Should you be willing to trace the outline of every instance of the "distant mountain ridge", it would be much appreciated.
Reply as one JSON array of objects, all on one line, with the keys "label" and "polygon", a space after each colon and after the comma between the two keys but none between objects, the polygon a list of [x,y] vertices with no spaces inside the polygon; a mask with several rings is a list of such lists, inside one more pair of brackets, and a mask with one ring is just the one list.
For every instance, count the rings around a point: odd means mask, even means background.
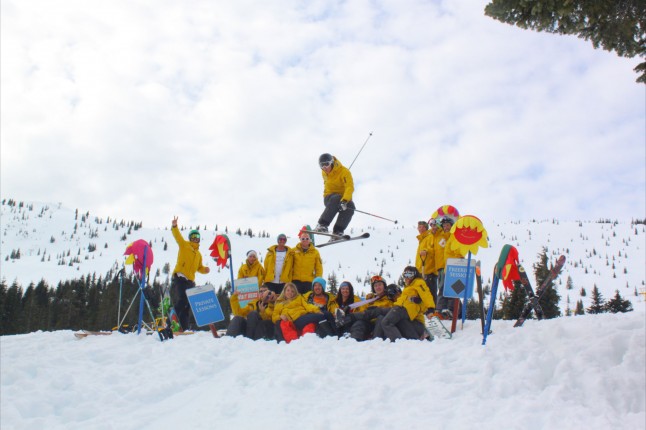
[{"label": "distant mountain ridge", "polygon": [[[151,242],[155,260],[152,270],[152,279],[164,283],[175,263],[177,247],[169,229],[151,229],[143,227],[140,222],[119,220],[66,208],[61,204],[22,202],[4,199],[1,208],[2,234],[0,252],[0,277],[10,284],[16,281],[24,287],[44,279],[51,288],[62,280],[73,279],[90,274],[102,276],[109,272],[116,272],[123,264],[125,247],[137,238]],[[482,260],[484,284],[490,284],[493,267],[504,243],[518,247],[521,261],[529,272],[542,248],[547,247],[551,262],[560,254],[567,256],[567,263],[557,283],[561,299],[561,310],[565,311],[568,295],[571,309],[579,299],[588,307],[591,289],[596,285],[605,299],[611,299],[616,289],[636,307],[643,302],[646,276],[646,227],[642,221],[623,222],[604,220],[586,222],[549,220],[523,222],[483,223],[488,232],[490,248],[480,250],[473,258]],[[358,292],[364,294],[369,291],[368,279],[375,273],[381,273],[388,281],[395,282],[405,266],[413,263],[417,245],[415,226],[398,226],[386,228],[369,227],[370,239],[327,247],[320,250],[324,265],[324,276],[351,281]],[[235,275],[249,249],[257,250],[262,263],[267,248],[275,243],[275,237],[279,232],[265,233],[252,237],[241,233],[251,229],[235,227],[227,231],[232,244]],[[208,255],[208,247],[217,234],[226,233],[202,228],[201,251],[207,265],[216,270],[215,264]],[[223,285],[229,278],[229,270],[218,269],[205,276],[198,275],[197,282]],[[289,235],[288,246],[295,245],[297,227]],[[573,289],[565,289],[569,277]],[[586,296],[581,296],[581,288],[586,290]],[[183,233],[187,233],[189,226],[184,226]]]}]

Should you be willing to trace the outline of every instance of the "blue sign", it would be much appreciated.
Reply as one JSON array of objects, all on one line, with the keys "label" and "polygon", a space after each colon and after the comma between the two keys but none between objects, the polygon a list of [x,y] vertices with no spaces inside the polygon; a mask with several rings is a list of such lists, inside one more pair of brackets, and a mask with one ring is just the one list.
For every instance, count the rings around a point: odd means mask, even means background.
[{"label": "blue sign", "polygon": [[234,280],[234,291],[238,292],[238,296],[239,304],[241,308],[245,307],[249,302],[259,297],[258,277],[250,277],[248,278],[241,278]]},{"label": "blue sign", "polygon": [[197,324],[199,327],[225,320],[224,315],[212,284],[203,286],[187,289],[186,293]]},{"label": "blue sign", "polygon": [[467,285],[467,259],[449,258],[446,266],[444,282],[444,297],[453,298],[465,298],[465,288],[466,290],[466,299],[469,299],[473,295],[475,276],[475,260],[471,260],[471,264],[469,268],[469,285]]}]

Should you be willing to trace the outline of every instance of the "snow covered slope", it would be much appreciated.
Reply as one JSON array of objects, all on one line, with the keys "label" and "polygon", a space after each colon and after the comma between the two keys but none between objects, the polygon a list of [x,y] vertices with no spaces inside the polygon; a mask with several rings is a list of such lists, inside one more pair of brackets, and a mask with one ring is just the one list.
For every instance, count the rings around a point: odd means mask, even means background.
[{"label": "snow covered slope", "polygon": [[[25,287],[44,278],[53,288],[61,280],[77,278],[87,274],[105,275],[110,269],[122,267],[126,245],[137,239],[144,239],[152,243],[155,261],[152,272],[158,281],[165,282],[164,265],[173,268],[178,250],[169,229],[139,228],[136,221],[110,219],[105,216],[65,208],[61,204],[26,203],[10,206],[4,203],[1,207],[2,237],[0,252],[0,277],[11,283],[16,280]],[[550,220],[519,222],[501,222],[482,220],[490,239],[490,248],[480,250],[475,258],[482,260],[484,283],[490,285],[492,270],[503,244],[512,244],[518,248],[522,264],[530,270],[543,246],[547,247],[552,262],[561,254],[566,254],[567,264],[557,283],[562,298],[561,311],[565,310],[568,295],[573,309],[577,300],[582,299],[585,307],[589,305],[591,289],[596,285],[606,299],[612,298],[616,289],[635,306],[643,301],[646,276],[646,226],[629,222],[564,221]],[[369,291],[368,278],[379,271],[390,281],[396,281],[404,267],[413,261],[417,245],[415,225],[386,227],[381,224],[354,228],[350,233],[370,231],[371,239],[326,247],[320,250],[324,264],[324,276],[336,275],[338,280],[350,280],[361,294]],[[248,250],[257,249],[262,263],[267,248],[275,243],[275,237],[282,232],[289,236],[288,245],[295,245],[299,225],[288,231],[268,232],[269,237],[238,235],[233,233],[239,229],[245,231],[254,226],[228,226],[228,234],[232,243],[235,274]],[[225,226],[202,226],[202,254],[208,256],[208,247],[218,233],[224,233]],[[223,285],[229,277],[229,271],[218,269],[205,276],[198,275],[197,283],[211,283],[216,286]],[[573,290],[565,290],[568,277],[572,278]],[[581,298],[580,289],[585,288],[587,295]],[[215,268],[214,262],[207,258],[207,264]],[[184,234],[193,226],[185,226]],[[19,252],[20,258],[10,256]]]}]

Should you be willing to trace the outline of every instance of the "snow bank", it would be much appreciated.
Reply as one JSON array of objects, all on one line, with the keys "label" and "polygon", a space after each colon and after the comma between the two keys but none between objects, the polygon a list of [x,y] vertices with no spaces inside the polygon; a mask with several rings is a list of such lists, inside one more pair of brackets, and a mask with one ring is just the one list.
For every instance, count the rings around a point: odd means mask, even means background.
[{"label": "snow bank", "polygon": [[617,315],[605,314],[526,322],[524,327],[514,329],[511,322],[494,321],[486,347],[481,346],[480,321],[470,322],[450,340],[357,343],[348,339],[318,339],[311,334],[289,345],[235,338],[213,339],[209,333],[200,333],[161,343],[156,337],[117,334],[77,340],[70,331],[1,337],[1,429],[172,429],[186,428],[197,429],[354,429],[483,428],[640,429],[646,424],[646,373],[645,314],[643,308],[633,313]]}]

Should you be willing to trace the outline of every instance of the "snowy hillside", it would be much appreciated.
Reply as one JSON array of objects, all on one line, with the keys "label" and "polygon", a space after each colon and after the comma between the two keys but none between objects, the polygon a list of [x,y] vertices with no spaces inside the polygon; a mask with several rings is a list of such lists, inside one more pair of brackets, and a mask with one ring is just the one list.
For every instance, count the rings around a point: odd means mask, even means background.
[{"label": "snowy hillside", "polygon": [[[137,221],[109,219],[108,214],[95,214],[66,208],[62,205],[27,202],[10,205],[6,202],[1,207],[2,232],[0,254],[1,270],[0,277],[10,284],[16,280],[24,287],[45,279],[52,288],[60,281],[94,273],[99,277],[123,265],[126,245],[137,239],[145,239],[152,244],[154,254],[153,275],[161,283],[168,279],[164,267],[173,268],[177,253],[177,247],[168,227],[158,229],[141,227]],[[631,300],[636,310],[644,300],[646,273],[646,226],[629,222],[565,221],[549,220],[518,222],[504,222],[482,220],[489,236],[490,248],[480,250],[476,258],[482,261],[484,283],[490,285],[492,271],[503,245],[510,244],[518,248],[522,262],[530,272],[542,247],[547,246],[552,263],[560,253],[566,255],[567,263],[557,283],[561,299],[561,311],[565,310],[568,296],[572,307],[577,300],[582,300],[585,307],[589,306],[591,289],[596,285],[607,300],[618,290],[623,298]],[[353,229],[350,233],[370,231],[371,239],[321,248],[325,277],[335,274],[339,280],[350,280],[361,294],[369,291],[367,280],[372,275],[381,271],[389,281],[395,281],[404,267],[413,261],[417,245],[415,225],[386,227],[382,224]],[[268,231],[269,238],[234,234],[238,230],[246,231],[254,226],[227,226],[228,235],[232,243],[235,274],[249,249],[258,250],[262,262],[267,248],[275,243],[275,237],[283,232],[289,236],[288,245],[293,247],[300,226],[295,226],[289,231]],[[202,226],[202,254],[208,256],[208,247],[218,233],[224,233],[225,226]],[[229,271],[218,268],[206,276],[198,275],[198,283],[210,283],[216,286],[223,285],[229,278]],[[566,290],[568,276],[572,281],[572,290]],[[216,269],[215,262],[206,257],[207,264]],[[588,292],[584,298],[580,294],[582,287]],[[183,226],[185,234],[189,229],[197,226]]]},{"label": "snowy hillside", "polygon": [[244,429],[284,430],[301,429],[341,430],[356,429],[538,429],[637,430],[646,428],[646,383],[644,309],[626,314],[604,314],[528,322],[519,330],[508,321],[495,321],[486,347],[481,346],[479,321],[468,321],[452,340],[384,342],[380,340],[358,343],[349,339],[318,339],[312,334],[290,344],[234,338],[215,339],[203,332],[161,343],[156,337],[118,334],[76,340],[70,330],[1,337],[0,427],[4,430],[15,429]]}]

